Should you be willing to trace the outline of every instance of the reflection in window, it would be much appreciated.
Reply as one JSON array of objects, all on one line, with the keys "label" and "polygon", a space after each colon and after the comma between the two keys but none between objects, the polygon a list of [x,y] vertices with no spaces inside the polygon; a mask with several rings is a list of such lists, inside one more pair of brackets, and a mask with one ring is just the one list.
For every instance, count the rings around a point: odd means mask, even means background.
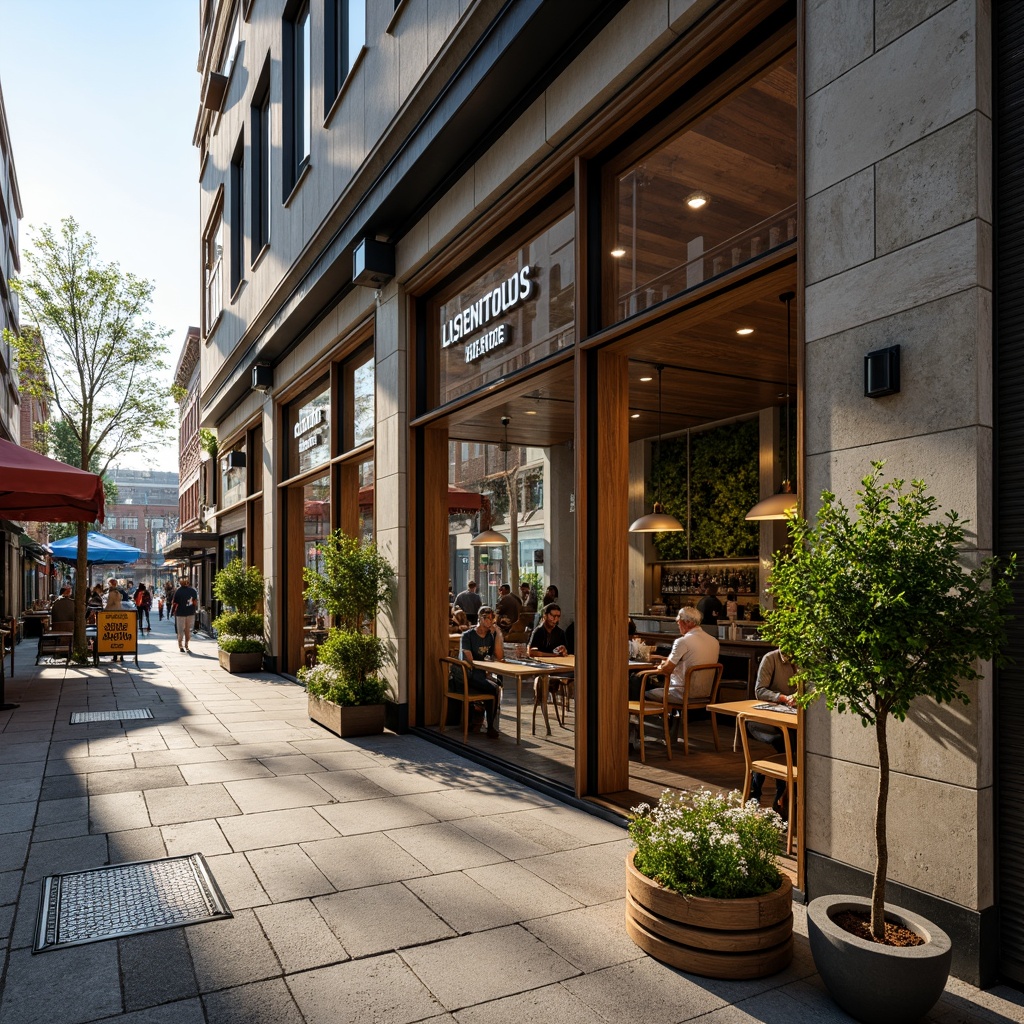
[{"label": "reflection in window", "polygon": [[[303,487],[304,543],[304,566],[319,573],[322,565],[322,544],[331,531],[330,500],[330,486],[329,477],[325,476]],[[306,601],[306,615],[315,616],[318,611],[311,601]]]},{"label": "reflection in window", "polygon": [[222,567],[226,567],[232,561],[240,558],[244,560],[245,556],[244,535],[242,532],[236,532],[224,537],[222,543]]},{"label": "reflection in window", "polygon": [[[230,466],[228,455],[233,453],[227,453],[221,460],[221,484],[220,505],[222,509],[243,499],[246,495],[246,481],[247,471],[244,465],[237,467]],[[242,452],[244,461],[245,447],[241,446],[233,450]]]},{"label": "reflection in window", "polygon": [[374,486],[375,480],[374,461],[372,457],[359,463],[358,470],[359,494],[358,537],[361,542],[366,543],[372,542],[374,538]]},{"label": "reflection in window", "polygon": [[612,321],[623,319],[758,257],[796,237],[796,88],[795,57],[790,56],[618,175],[613,180],[616,219],[605,241],[615,303]]},{"label": "reflection in window", "polygon": [[352,429],[353,433],[351,447],[356,447],[374,439],[375,405],[375,372],[374,357],[372,352],[368,359],[353,370],[353,416]]}]

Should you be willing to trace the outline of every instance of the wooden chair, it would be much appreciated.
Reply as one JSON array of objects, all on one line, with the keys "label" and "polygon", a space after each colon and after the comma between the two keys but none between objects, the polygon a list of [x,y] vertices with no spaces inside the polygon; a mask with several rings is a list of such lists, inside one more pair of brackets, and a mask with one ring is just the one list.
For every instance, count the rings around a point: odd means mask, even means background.
[{"label": "wooden chair", "polygon": [[799,768],[794,762],[792,744],[788,728],[781,728],[785,750],[783,754],[757,759],[752,758],[746,726],[749,717],[741,712],[737,717],[737,727],[739,731],[743,748],[745,763],[745,776],[742,797],[744,804],[748,800],[752,784],[751,775],[755,771],[767,777],[782,779],[786,782],[788,807],[787,853],[792,854],[794,830],[793,824],[797,808],[796,787],[799,777]]},{"label": "wooden chair", "polygon": [[64,657],[66,664],[70,662],[72,651],[74,625],[72,621],[53,622],[50,630],[43,632],[39,640],[36,658],[36,665],[44,657]]},{"label": "wooden chair", "polygon": [[[478,702],[496,701],[495,695],[473,692],[470,688],[470,668],[467,662],[451,657],[439,657],[443,676],[443,696],[440,723],[440,731],[445,731],[449,700],[457,700],[463,702],[462,719],[464,743],[468,741],[469,705]],[[461,688],[454,688],[451,679],[453,666],[461,670],[462,682]]]},{"label": "wooden chair", "polygon": [[[701,709],[717,701],[722,681],[723,665],[719,663],[692,666],[687,670],[684,680],[684,694],[681,702],[669,693],[669,707],[679,710],[682,721],[684,750],[684,755],[688,755],[688,712],[692,709]],[[720,749],[716,717],[712,716],[712,731],[716,753]]]},{"label": "wooden chair", "polygon": [[645,764],[645,718],[660,715],[663,719],[665,741],[668,759],[672,760],[672,747],[669,728],[669,706],[668,702],[669,690],[667,677],[663,678],[663,695],[661,700],[649,702],[646,698],[646,678],[665,675],[657,669],[650,669],[638,673],[642,684],[638,700],[628,702],[628,716],[637,715],[639,722],[640,754],[641,762]]}]

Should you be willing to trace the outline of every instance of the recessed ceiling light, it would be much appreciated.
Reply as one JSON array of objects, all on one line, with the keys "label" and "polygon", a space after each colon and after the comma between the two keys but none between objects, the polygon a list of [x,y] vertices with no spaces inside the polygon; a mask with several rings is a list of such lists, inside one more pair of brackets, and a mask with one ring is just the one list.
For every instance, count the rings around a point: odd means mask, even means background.
[{"label": "recessed ceiling light", "polygon": [[525,410],[525,415],[531,415],[529,416],[537,415],[537,411],[532,409],[529,409]]},{"label": "recessed ceiling light", "polygon": [[626,251],[623,247],[617,247],[610,251],[610,255],[615,258],[620,258],[624,256]]},{"label": "recessed ceiling light", "polygon": [[694,210],[698,210],[707,205],[710,201],[710,196],[706,193],[702,191],[696,191],[687,196],[685,201],[688,207]]},{"label": "recessed ceiling light", "polygon": [[649,382],[653,380],[653,377],[649,376],[644,376],[640,378],[641,383],[642,382]]},{"label": "recessed ceiling light", "polygon": [[749,327],[744,327],[736,330],[736,334],[744,336],[752,334],[754,329]]},{"label": "recessed ceiling light", "polygon": [[636,419],[640,418],[640,414],[638,413],[634,413],[629,417],[632,419]]}]

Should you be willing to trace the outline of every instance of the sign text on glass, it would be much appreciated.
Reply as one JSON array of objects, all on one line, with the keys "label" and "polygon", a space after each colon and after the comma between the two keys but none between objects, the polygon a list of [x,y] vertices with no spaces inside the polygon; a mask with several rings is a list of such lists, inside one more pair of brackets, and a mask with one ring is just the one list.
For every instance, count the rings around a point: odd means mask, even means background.
[{"label": "sign text on glass", "polygon": [[[529,277],[533,268],[526,266],[485,294],[452,318],[441,321],[442,349],[461,341],[465,341],[475,332],[486,328],[497,318],[531,297],[534,291],[534,284]],[[507,342],[511,333],[508,324],[501,323],[467,344],[465,351],[465,361],[469,363]]]}]

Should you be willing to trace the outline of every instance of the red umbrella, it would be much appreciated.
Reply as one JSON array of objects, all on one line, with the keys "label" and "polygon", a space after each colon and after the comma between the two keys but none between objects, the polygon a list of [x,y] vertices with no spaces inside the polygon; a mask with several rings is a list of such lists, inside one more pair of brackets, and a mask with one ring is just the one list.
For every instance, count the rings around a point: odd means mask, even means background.
[{"label": "red umbrella", "polygon": [[104,522],[104,495],[102,481],[99,476],[51,459],[0,438],[0,517],[9,519],[48,522]]}]

